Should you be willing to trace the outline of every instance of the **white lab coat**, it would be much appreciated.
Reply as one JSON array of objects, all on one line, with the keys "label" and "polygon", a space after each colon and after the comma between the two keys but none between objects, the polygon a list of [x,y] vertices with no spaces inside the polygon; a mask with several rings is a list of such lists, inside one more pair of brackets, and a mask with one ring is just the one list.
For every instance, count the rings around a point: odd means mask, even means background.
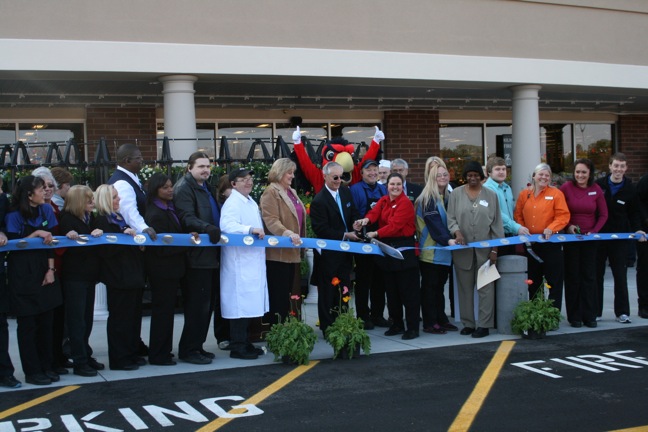
[{"label": "white lab coat", "polygon": [[[223,318],[230,319],[258,317],[263,316],[269,309],[269,302],[266,275],[265,248],[249,246],[222,246],[220,275],[221,285],[221,310]],[[251,197],[245,197],[234,189],[221,210],[220,228],[223,233],[242,234],[248,234],[251,228],[263,228],[262,220],[258,206]]]}]

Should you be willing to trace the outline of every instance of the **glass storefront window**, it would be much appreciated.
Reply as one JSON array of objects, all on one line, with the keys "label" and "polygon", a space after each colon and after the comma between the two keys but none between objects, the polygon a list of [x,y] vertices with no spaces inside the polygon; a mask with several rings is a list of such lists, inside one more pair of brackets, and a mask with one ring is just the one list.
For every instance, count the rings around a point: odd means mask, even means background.
[{"label": "glass storefront window", "polygon": [[[246,159],[253,143],[258,139],[264,142],[268,151],[270,151],[272,139],[272,124],[268,123],[255,124],[231,123],[219,123],[216,135],[219,149],[221,138],[226,136],[230,153],[231,159]],[[258,146],[254,152],[253,159],[263,159],[263,151]],[[225,155],[219,155],[220,158]]]},{"label": "glass storefront window", "polygon": [[[49,145],[51,143],[57,143],[63,156],[66,142],[74,137],[79,142],[83,142],[83,124],[79,123],[19,123],[18,140],[23,141],[27,149],[30,160],[32,164],[40,164],[45,163]],[[60,161],[55,152],[52,158],[53,163]],[[75,160],[76,156],[73,149],[71,156],[71,160]]]},{"label": "glass storefront window", "polygon": [[[328,138],[328,123],[303,123],[300,127],[300,131],[303,137],[305,137],[309,140],[315,151],[316,151],[320,144]],[[276,123],[275,138],[281,136],[288,146],[291,152],[293,149],[292,135],[296,128],[287,123]]]},{"label": "glass storefront window", "polygon": [[[492,157],[497,156],[497,145],[498,137],[505,135],[512,135],[512,129],[511,125],[486,125],[486,160]],[[501,157],[505,157],[503,154]]]},{"label": "glass storefront window", "polygon": [[604,176],[608,174],[609,158],[613,152],[613,130],[612,125],[606,124],[574,124],[574,138],[577,158],[588,158],[593,162],[596,169],[596,176]]},{"label": "glass storefront window", "polygon": [[474,160],[484,165],[483,156],[483,126],[472,124],[441,124],[439,128],[440,144],[441,156],[445,162],[450,174],[451,181],[459,183],[463,182],[461,175],[465,164],[469,161]]},{"label": "glass storefront window", "polygon": [[554,177],[558,176],[563,178],[558,180],[559,183],[570,176],[573,171],[572,136],[572,124],[545,124],[540,126],[540,134],[541,156],[542,162],[546,162],[551,167]]}]

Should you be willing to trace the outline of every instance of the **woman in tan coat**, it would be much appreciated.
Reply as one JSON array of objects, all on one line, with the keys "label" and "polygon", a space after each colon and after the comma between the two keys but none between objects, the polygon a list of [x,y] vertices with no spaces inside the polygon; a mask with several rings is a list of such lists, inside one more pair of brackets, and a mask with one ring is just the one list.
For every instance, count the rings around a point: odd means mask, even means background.
[{"label": "woman in tan coat", "polygon": [[[265,233],[269,235],[290,237],[293,245],[299,246],[305,233],[306,210],[297,193],[291,186],[296,166],[289,158],[283,158],[275,161],[268,174],[269,183],[260,200],[260,204]],[[299,273],[301,258],[301,248],[267,248],[266,253],[266,264],[269,295],[269,322],[275,324],[278,320],[277,313],[283,321],[290,312],[290,298],[293,284]]]}]

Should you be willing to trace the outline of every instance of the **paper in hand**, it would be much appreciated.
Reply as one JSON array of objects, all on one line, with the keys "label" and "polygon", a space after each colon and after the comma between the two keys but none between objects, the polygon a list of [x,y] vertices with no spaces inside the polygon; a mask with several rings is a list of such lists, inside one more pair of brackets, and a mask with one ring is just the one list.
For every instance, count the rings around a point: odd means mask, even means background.
[{"label": "paper in hand", "polygon": [[477,282],[477,289],[480,289],[486,285],[500,278],[500,275],[495,265],[491,265],[489,259],[478,269]]}]

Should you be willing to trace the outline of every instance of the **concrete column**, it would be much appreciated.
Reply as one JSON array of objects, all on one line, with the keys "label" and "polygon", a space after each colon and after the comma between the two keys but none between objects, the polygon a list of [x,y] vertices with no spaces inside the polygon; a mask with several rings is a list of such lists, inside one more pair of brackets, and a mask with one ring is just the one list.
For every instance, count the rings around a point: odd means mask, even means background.
[{"label": "concrete column", "polygon": [[194,84],[197,80],[197,77],[190,75],[170,75],[160,77],[159,80],[163,85],[164,105],[164,128],[165,134],[170,140],[170,148],[173,159],[178,160],[184,160],[188,159],[189,155],[197,150],[196,118],[195,114],[194,93]]},{"label": "concrete column", "polygon": [[512,101],[512,186],[513,193],[515,200],[521,190],[525,188],[536,165],[541,162],[539,126],[539,108],[538,104],[539,98],[538,93],[542,86],[537,85],[523,85],[510,88],[513,94]]}]

